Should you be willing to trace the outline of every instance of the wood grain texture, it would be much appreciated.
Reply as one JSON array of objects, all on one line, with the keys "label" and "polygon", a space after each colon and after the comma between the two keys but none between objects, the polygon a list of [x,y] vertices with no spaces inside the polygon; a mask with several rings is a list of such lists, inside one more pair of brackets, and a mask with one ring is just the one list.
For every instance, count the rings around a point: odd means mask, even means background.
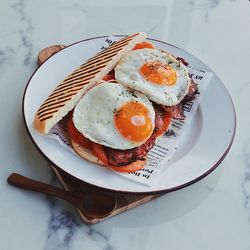
[{"label": "wood grain texture", "polygon": [[[108,194],[115,196],[117,200],[117,206],[115,210],[108,216],[103,218],[95,218],[90,216],[86,212],[80,211],[82,210],[76,208],[76,210],[83,221],[87,224],[94,224],[102,221],[106,219],[114,216],[141,205],[152,200],[161,196],[164,194],[148,195],[124,194],[112,192],[105,191],[102,189],[95,187],[80,180],[55,167],[51,165],[52,169],[58,178],[64,189],[68,191],[74,191],[86,193],[93,193],[93,194],[102,192]],[[41,51],[38,56],[38,63],[40,66],[43,62],[66,46],[62,45],[56,45],[45,48]]]},{"label": "wood grain texture", "polygon": [[53,185],[41,182],[16,173],[12,173],[7,179],[7,182],[11,185],[24,189],[32,191],[41,193],[62,199],[68,202],[73,206],[79,209],[85,213],[92,217],[98,218],[102,218],[106,217],[112,213],[116,209],[117,205],[116,197],[108,194],[106,195],[102,193],[95,192],[95,193],[90,192],[86,193],[79,192],[79,188],[76,191],[70,192],[64,189],[59,188]]},{"label": "wood grain texture", "polygon": [[61,50],[67,46],[63,45],[54,45],[43,49],[39,52],[37,62],[39,66],[47,60],[47,59]]},{"label": "wood grain texture", "polygon": [[103,218],[95,218],[90,216],[86,213],[76,208],[76,210],[80,216],[83,221],[87,224],[95,224],[104,220],[129,210],[150,201],[163,195],[164,194],[148,195],[126,194],[111,192],[113,191],[105,191],[99,188],[97,188],[91,185],[81,181],[74,177],[55,167],[51,166],[54,172],[58,178],[63,187],[68,191],[79,191],[85,193],[103,193],[113,195],[117,200],[117,206],[115,210],[108,216]]}]

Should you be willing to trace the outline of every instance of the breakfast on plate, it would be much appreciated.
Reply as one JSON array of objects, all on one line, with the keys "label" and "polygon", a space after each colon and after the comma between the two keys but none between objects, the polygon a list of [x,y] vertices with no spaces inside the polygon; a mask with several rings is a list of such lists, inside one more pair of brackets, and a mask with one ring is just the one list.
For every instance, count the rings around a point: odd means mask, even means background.
[{"label": "breakfast on plate", "polygon": [[155,144],[156,139],[166,132],[172,118],[179,119],[184,119],[183,105],[194,98],[198,90],[196,85],[189,77],[185,60],[174,56],[167,52],[156,48],[150,42],[146,41],[146,33],[140,32],[124,38],[114,43],[89,59],[60,83],[39,108],[35,115],[34,124],[37,131],[44,134],[48,134],[51,128],[62,119],[67,117],[68,131],[72,146],[78,155],[87,160],[104,166],[108,166],[117,171],[124,172],[131,172],[139,170],[145,166],[148,152]]}]

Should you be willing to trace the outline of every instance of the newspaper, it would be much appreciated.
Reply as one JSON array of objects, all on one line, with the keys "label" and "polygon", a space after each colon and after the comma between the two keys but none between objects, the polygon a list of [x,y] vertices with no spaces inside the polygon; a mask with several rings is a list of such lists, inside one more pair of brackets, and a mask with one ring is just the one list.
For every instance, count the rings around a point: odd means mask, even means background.
[{"label": "newspaper", "polygon": [[[151,186],[161,177],[161,173],[169,166],[171,165],[171,160],[176,152],[178,151],[178,147],[185,137],[185,131],[187,131],[190,125],[191,121],[194,116],[201,101],[206,92],[206,89],[213,75],[211,72],[206,72],[200,69],[195,68],[188,64],[189,75],[198,86],[199,92],[194,100],[189,102],[185,103],[184,108],[184,115],[187,117],[183,120],[172,119],[170,125],[168,129],[163,136],[157,139],[155,146],[151,149],[147,155],[147,162],[144,168],[136,172],[122,173],[114,171],[117,174],[123,177],[139,183],[144,185]],[[67,117],[66,117],[53,127],[50,132],[49,136],[58,140],[61,144],[66,146],[75,153],[71,146],[70,141],[67,130]],[[105,43],[98,49],[102,50],[106,48],[119,39],[113,36],[109,36],[105,41]]]}]

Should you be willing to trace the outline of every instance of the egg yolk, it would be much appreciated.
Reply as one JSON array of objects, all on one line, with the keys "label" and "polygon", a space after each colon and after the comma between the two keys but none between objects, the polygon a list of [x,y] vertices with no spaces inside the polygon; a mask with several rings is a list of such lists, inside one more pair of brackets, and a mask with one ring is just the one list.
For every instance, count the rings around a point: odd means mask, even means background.
[{"label": "egg yolk", "polygon": [[153,83],[163,85],[173,85],[176,83],[177,77],[175,70],[169,65],[158,61],[150,61],[152,62],[147,62],[141,66],[140,70],[140,74],[147,80]]},{"label": "egg yolk", "polygon": [[148,110],[143,104],[135,102],[129,102],[125,104],[120,108],[120,109],[115,112],[114,120],[115,124],[116,127],[122,136],[131,141],[138,142],[142,142],[146,140],[146,139],[150,137],[153,131],[153,126],[151,120],[149,116],[149,112]]}]

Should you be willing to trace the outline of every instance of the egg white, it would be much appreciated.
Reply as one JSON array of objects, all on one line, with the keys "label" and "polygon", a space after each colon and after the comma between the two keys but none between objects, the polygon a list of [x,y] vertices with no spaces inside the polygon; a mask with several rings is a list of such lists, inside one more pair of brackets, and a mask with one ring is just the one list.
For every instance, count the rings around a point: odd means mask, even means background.
[{"label": "egg white", "polygon": [[146,140],[142,142],[136,142],[130,141],[121,135],[114,125],[114,117],[115,111],[128,102],[134,101],[143,104],[148,109],[153,128],[154,128],[155,112],[151,102],[150,102],[146,96],[141,93],[136,91],[132,91],[120,84],[111,82],[104,82],[89,90],[82,98],[76,106],[73,115],[73,122],[77,130],[90,140],[99,144],[109,147],[122,150],[129,149],[142,145]]},{"label": "egg white", "polygon": [[[146,49],[141,49],[132,51],[119,62],[115,69],[115,77],[117,81],[125,86],[130,88],[141,92],[147,96],[148,98],[156,103],[168,106],[173,106],[178,104],[184,97],[188,92],[189,87],[190,83],[190,79],[188,75],[188,71],[185,65],[166,52],[155,49]],[[174,69],[177,75],[177,82],[173,85],[162,85],[153,83],[145,79],[140,73],[140,69],[143,64],[151,61],[158,61],[163,63],[168,64]]]}]

